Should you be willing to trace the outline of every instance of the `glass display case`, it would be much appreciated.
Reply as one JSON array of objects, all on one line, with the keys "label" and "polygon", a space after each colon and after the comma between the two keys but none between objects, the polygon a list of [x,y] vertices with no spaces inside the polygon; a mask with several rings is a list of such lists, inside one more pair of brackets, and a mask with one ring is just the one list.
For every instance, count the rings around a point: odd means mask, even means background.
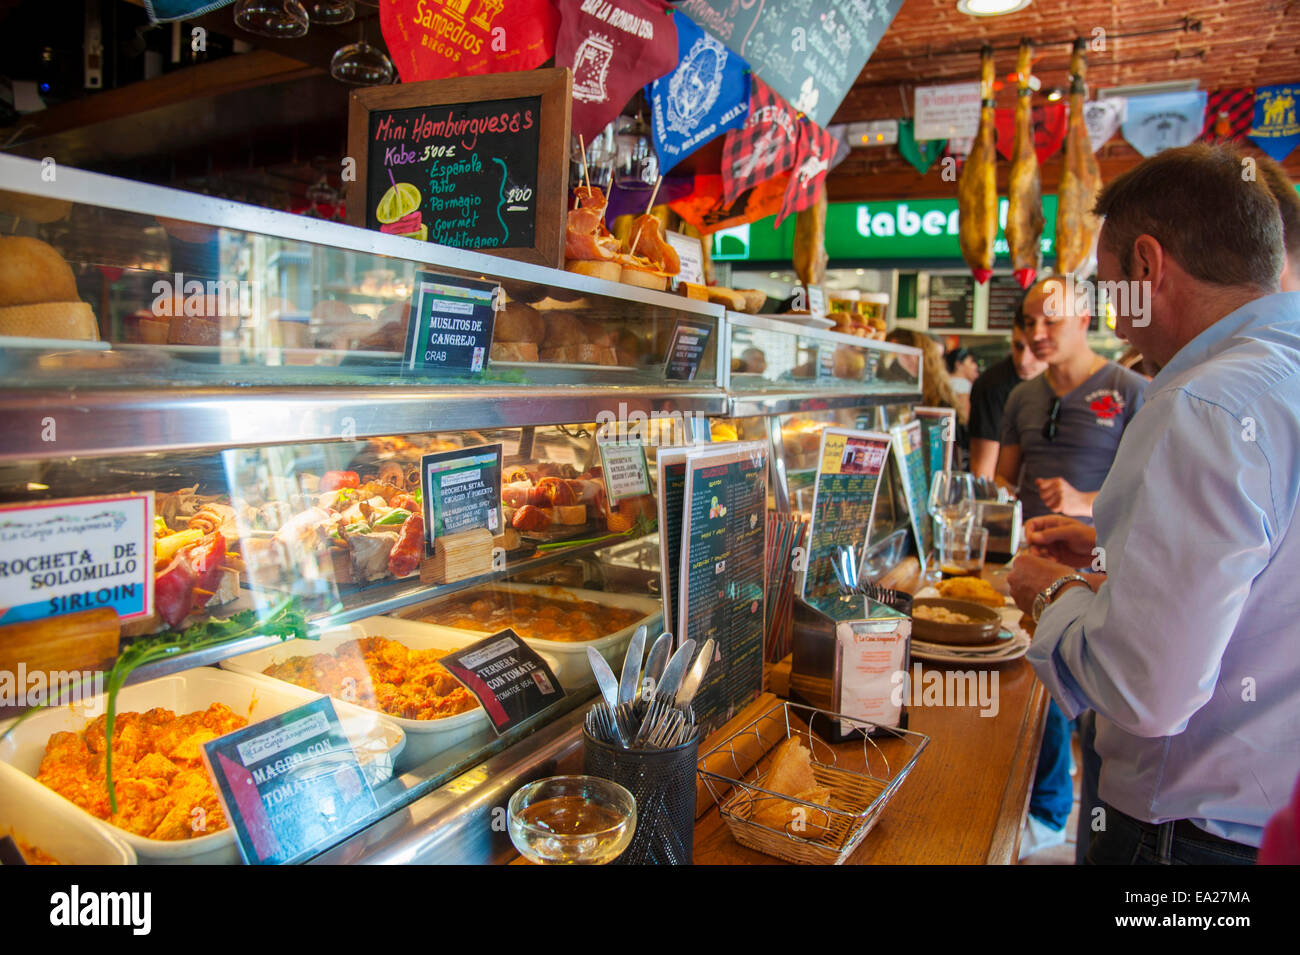
[{"label": "glass display case", "polygon": [[[71,812],[56,792],[98,794],[68,818],[122,858],[149,862],[239,862],[234,838],[197,755],[196,743],[329,696],[373,798],[311,854],[316,861],[486,861],[508,843],[483,814],[580,747],[580,715],[595,692],[584,650],[592,645],[616,667],[636,626],[661,627],[654,477],[656,447],[761,435],[781,450],[782,416],[820,414],[845,422],[881,404],[915,401],[920,382],[882,378],[882,367],[902,366],[912,350],[725,313],[716,304],[62,168],[46,179],[40,164],[0,155],[0,367],[0,526],[29,526],[39,512],[64,521],[70,502],[148,501],[144,566],[152,608],[71,630],[69,611],[102,611],[111,587],[88,583],[48,621],[25,620],[8,601],[0,626],[26,626],[23,665],[94,677],[60,684],[76,706],[41,706],[52,697],[0,699],[0,718],[23,718],[0,742],[0,790],[27,793],[50,819]],[[491,502],[490,548],[457,573],[424,539],[428,455],[471,453],[497,448],[502,496]],[[564,691],[559,701],[500,732],[439,659],[509,625],[542,658]],[[650,493],[608,502],[596,435],[632,437],[646,444]],[[479,360],[430,358],[428,294],[442,303],[442,315],[491,316],[491,342],[458,325],[449,349],[483,347]],[[120,756],[117,810],[101,799],[105,690],[120,685],[115,727],[137,747]],[[670,344],[685,324],[703,340],[688,377],[668,373]],[[52,601],[68,578],[41,564]],[[862,358],[849,374],[835,374],[841,348]],[[13,828],[12,800],[0,800],[0,835]],[[764,369],[732,371],[761,349]],[[784,477],[772,505],[789,510]],[[162,733],[172,748],[145,746]]]}]

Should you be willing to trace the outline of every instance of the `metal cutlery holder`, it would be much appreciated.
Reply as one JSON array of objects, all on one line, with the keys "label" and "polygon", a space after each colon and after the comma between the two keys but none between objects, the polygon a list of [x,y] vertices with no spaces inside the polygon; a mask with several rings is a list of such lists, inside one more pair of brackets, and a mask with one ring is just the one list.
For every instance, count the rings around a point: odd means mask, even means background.
[{"label": "metal cutlery holder", "polygon": [[[844,714],[864,723],[843,724],[817,717],[815,729],[833,743],[861,735],[863,725],[907,727],[907,704],[903,703],[893,714],[859,709],[864,682],[873,686],[874,697],[890,696],[892,669],[906,671],[910,663],[910,600],[899,594],[899,608],[879,603],[863,595],[841,595],[795,600],[790,700],[821,710]],[[853,662],[854,650],[861,640],[876,641],[883,651],[895,657],[892,665],[874,676]]]},{"label": "metal cutlery holder", "polygon": [[584,727],[584,773],[617,782],[631,792],[637,804],[636,832],[629,846],[613,865],[692,864],[695,815],[697,794],[696,771],[699,737],[669,749],[627,749],[595,739]]}]

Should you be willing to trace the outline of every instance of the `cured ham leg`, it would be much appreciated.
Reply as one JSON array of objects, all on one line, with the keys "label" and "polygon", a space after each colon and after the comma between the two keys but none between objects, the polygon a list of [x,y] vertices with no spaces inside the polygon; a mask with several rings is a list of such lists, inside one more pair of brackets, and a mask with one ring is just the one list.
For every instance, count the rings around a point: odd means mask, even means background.
[{"label": "cured ham leg", "polygon": [[1092,211],[1102,183],[1099,167],[1088,136],[1083,114],[1086,91],[1085,77],[1087,40],[1078,37],[1074,43],[1070,66],[1071,82],[1064,165],[1058,191],[1056,238],[1057,272],[1064,276],[1080,270],[1088,262],[1100,223]]},{"label": "cured ham leg", "polygon": [[825,234],[827,203],[825,184],[819,187],[818,197],[813,205],[797,214],[793,250],[793,264],[797,277],[805,287],[821,284],[824,279],[828,258],[825,248]]},{"label": "cured ham leg", "polygon": [[1032,45],[1026,40],[1021,40],[1017,63],[1018,93],[1015,115],[1015,136],[1008,192],[1008,212],[1005,231],[1010,251],[1013,272],[1020,286],[1025,289],[1032,285],[1041,261],[1040,241],[1044,225],[1040,171],[1034,146],[1031,111],[1032,90],[1029,84],[1032,65]]},{"label": "cured ham leg", "polygon": [[970,153],[967,157],[958,179],[959,239],[962,255],[977,281],[982,284],[991,276],[995,257],[994,246],[998,226],[994,102],[994,87],[995,73],[992,47],[986,44],[981,51],[981,106],[978,130]]}]

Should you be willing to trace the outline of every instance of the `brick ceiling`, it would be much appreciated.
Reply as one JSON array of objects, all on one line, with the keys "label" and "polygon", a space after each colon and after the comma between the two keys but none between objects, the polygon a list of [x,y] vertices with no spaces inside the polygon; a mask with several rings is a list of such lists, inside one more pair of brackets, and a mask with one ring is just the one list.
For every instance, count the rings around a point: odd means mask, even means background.
[{"label": "brick ceiling", "polygon": [[[1105,31],[1105,49],[1089,51],[1089,92],[1105,87],[1176,80],[1197,80],[1201,89],[1300,81],[1300,0],[1128,0],[1035,0],[1020,14],[978,19],[957,12],[955,0],[907,0],[837,112],[835,122],[910,116],[914,87],[978,79],[980,46],[987,41],[995,46],[999,77],[1014,71],[1017,40],[1024,35],[1037,41],[1034,72],[1045,89],[1067,86],[1070,46],[1075,36],[1095,37],[1097,28]],[[832,199],[878,198],[896,195],[949,195],[954,190],[933,175],[922,178],[891,148],[856,149],[831,175],[828,186]],[[1118,171],[1140,158],[1117,136],[1102,151],[1103,174]],[[1015,101],[1010,83],[999,94],[999,106]],[[1300,158],[1293,154],[1287,166],[1294,178],[1300,177]],[[1044,169],[1046,187],[1054,170]]]}]

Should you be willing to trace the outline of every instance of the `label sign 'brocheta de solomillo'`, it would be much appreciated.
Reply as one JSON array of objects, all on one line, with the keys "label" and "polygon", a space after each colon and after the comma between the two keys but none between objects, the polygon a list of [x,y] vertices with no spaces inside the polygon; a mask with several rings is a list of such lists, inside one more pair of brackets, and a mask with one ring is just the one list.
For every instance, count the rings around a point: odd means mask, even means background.
[{"label": "label sign 'brocheta de solomillo'", "polygon": [[153,611],[153,495],[133,494],[43,502],[0,508],[0,623],[8,624],[102,607],[112,607],[124,621],[146,618]]}]

